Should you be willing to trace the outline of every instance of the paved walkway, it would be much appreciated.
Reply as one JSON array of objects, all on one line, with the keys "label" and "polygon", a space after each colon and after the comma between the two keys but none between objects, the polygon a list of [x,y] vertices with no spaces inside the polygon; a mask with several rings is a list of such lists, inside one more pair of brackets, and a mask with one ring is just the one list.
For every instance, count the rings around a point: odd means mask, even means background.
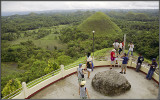
[{"label": "paved walkway", "polygon": [[[123,75],[127,78],[131,85],[131,89],[125,93],[118,96],[114,96],[112,97],[108,96],[104,96],[104,95],[97,92],[92,88],[91,81],[94,76],[97,72],[105,71],[110,69],[107,67],[101,67],[99,68],[95,68],[93,72],[91,72],[91,74],[90,79],[86,78],[87,76],[87,74],[85,74],[86,82],[87,80],[86,87],[88,88],[89,94],[91,99],[157,99],[158,95],[158,91],[159,89],[158,84],[151,80],[150,81],[145,79],[146,74],[145,76],[144,74],[140,72],[138,73],[133,70],[134,69],[127,69],[127,74],[121,74]],[[57,82],[50,86],[44,89],[35,95],[31,98],[29,99],[81,99],[78,97],[80,97],[78,93],[78,82],[76,74],[74,74],[62,80]],[[113,70],[115,70],[118,72],[120,72],[120,68],[115,67]],[[105,64],[105,62],[100,62],[103,63]]]}]

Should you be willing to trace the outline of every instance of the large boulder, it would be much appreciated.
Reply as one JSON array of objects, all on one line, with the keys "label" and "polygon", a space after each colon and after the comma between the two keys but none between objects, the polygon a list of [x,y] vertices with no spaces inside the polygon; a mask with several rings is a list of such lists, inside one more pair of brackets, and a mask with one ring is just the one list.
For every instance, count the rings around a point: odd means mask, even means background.
[{"label": "large boulder", "polygon": [[116,95],[120,95],[120,94],[124,93],[131,88],[131,86],[127,79],[124,76],[117,72],[113,70],[109,70],[105,71],[96,73],[92,80],[92,85],[95,90],[105,95],[112,96]]}]

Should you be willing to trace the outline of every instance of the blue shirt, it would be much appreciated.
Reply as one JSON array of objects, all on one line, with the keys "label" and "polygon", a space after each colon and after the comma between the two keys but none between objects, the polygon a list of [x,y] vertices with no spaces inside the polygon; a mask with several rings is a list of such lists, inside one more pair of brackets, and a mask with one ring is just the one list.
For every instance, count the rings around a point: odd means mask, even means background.
[{"label": "blue shirt", "polygon": [[[152,67],[151,65],[150,70],[155,71],[156,68],[158,64],[156,62],[152,62]],[[153,66],[154,66],[154,67],[153,68]]]},{"label": "blue shirt", "polygon": [[128,58],[129,57],[122,57],[123,61],[122,60],[122,64],[127,64]]},{"label": "blue shirt", "polygon": [[141,63],[141,65],[144,60],[143,56],[139,56],[138,59],[138,63]]}]

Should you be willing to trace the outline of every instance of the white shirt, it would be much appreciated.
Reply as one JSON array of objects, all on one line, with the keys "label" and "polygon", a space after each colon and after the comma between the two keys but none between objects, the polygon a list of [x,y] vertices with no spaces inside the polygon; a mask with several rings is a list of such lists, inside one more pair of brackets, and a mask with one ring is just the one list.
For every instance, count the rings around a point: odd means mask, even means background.
[{"label": "white shirt", "polygon": [[133,51],[134,45],[133,44],[131,45],[127,45],[130,46],[129,50],[132,51]]},{"label": "white shirt", "polygon": [[119,48],[122,48],[122,43],[120,43],[119,46]]},{"label": "white shirt", "polygon": [[119,43],[118,42],[114,42],[113,44],[114,48],[119,46]]},{"label": "white shirt", "polygon": [[90,56],[88,57],[87,58],[87,62],[88,62],[92,61],[92,57]]}]

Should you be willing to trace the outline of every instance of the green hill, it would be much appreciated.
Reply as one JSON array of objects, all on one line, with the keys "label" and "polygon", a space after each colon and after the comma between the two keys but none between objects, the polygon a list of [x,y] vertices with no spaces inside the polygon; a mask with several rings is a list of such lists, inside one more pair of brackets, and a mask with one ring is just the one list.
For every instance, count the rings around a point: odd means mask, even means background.
[{"label": "green hill", "polygon": [[79,29],[87,33],[92,33],[93,29],[98,35],[102,34],[100,35],[109,34],[107,35],[112,34],[116,34],[121,32],[121,30],[115,23],[110,20],[109,16],[108,16],[105,14],[101,12],[96,12],[96,13],[89,17],[81,23],[78,27]]}]

